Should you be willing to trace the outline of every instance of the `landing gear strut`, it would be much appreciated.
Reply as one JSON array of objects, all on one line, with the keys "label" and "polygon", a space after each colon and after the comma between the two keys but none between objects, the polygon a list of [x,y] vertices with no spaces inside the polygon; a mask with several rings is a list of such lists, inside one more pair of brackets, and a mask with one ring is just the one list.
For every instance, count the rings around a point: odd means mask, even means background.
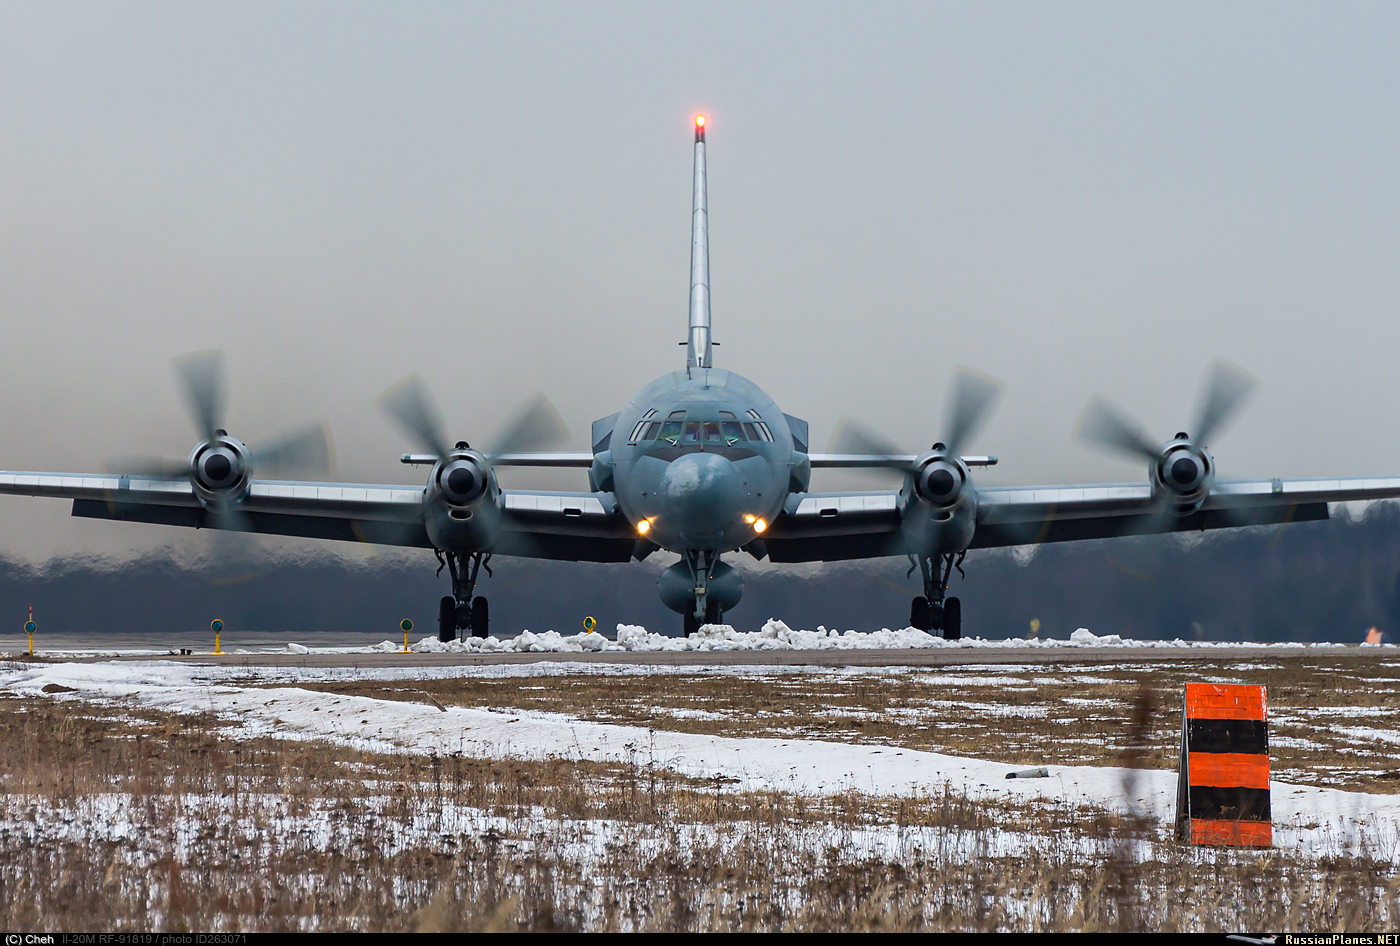
[{"label": "landing gear strut", "polygon": [[484,567],[489,577],[492,573],[488,563],[491,555],[488,551],[462,554],[438,550],[436,554],[440,563],[439,575],[444,567],[448,569],[452,580],[452,595],[441,598],[439,613],[439,641],[448,642],[456,639],[458,628],[480,638],[487,638],[489,630],[489,607],[486,597],[473,595],[480,570]]},{"label": "landing gear strut", "polygon": [[718,553],[699,550],[685,552],[684,557],[694,581],[694,596],[690,601],[690,605],[683,617],[684,637],[690,637],[704,624],[722,624],[722,612],[719,601],[709,599],[709,583],[712,578],[715,566],[719,561]]},{"label": "landing gear strut", "polygon": [[964,575],[961,564],[966,555],[965,551],[961,553],[941,555],[936,557],[918,556],[915,567],[921,570],[925,594],[914,598],[911,605],[910,626],[925,631],[942,630],[945,640],[959,640],[961,635],[961,605],[958,597],[945,597],[952,570],[956,567],[960,575]]}]

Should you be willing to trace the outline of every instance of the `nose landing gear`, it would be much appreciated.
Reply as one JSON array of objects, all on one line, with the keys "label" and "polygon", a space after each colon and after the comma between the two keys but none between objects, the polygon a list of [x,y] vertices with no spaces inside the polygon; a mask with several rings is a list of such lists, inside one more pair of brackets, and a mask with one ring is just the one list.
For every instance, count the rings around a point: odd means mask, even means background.
[{"label": "nose landing gear", "polygon": [[455,640],[459,629],[470,632],[473,637],[486,638],[489,632],[489,604],[484,596],[472,597],[480,569],[484,566],[489,577],[492,573],[487,563],[491,556],[489,552],[468,553],[465,558],[457,553],[438,550],[436,554],[440,563],[439,574],[445,566],[451,575],[453,594],[441,598],[439,612],[439,641],[444,642]]},{"label": "nose landing gear", "polygon": [[960,599],[956,597],[945,597],[952,569],[956,567],[960,575],[964,575],[961,565],[965,552],[939,556],[936,564],[931,556],[918,556],[916,565],[920,568],[925,588],[925,595],[914,598],[911,605],[910,626],[928,632],[942,630],[944,640],[959,640],[961,635],[961,608]]},{"label": "nose landing gear", "polygon": [[709,584],[719,559],[718,554],[702,550],[685,552],[685,559],[694,580],[694,596],[690,599],[689,606],[683,616],[684,620],[683,627],[685,637],[689,637],[705,624],[718,624],[722,622],[722,612],[719,601],[709,597]]},{"label": "nose landing gear", "polygon": [[696,632],[705,624],[717,625],[723,622],[723,614],[718,601],[711,599],[706,602],[702,618],[694,604],[683,614],[684,630],[684,636],[689,637]]}]

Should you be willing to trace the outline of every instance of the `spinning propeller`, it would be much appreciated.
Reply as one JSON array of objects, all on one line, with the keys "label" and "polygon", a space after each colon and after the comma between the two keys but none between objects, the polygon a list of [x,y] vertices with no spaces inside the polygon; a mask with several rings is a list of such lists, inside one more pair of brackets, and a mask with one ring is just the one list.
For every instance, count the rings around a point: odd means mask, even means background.
[{"label": "spinning propeller", "polygon": [[486,489],[489,475],[488,469],[493,458],[506,454],[534,451],[567,437],[567,429],[559,413],[543,394],[538,394],[505,424],[485,451],[475,451],[464,441],[449,449],[442,420],[425,385],[417,375],[409,375],[380,395],[379,403],[411,438],[437,460],[434,481],[446,500],[459,505],[477,500]]},{"label": "spinning propeller", "polygon": [[1154,442],[1141,426],[1102,399],[1095,396],[1087,406],[1076,428],[1076,435],[1079,439],[1116,453],[1147,460],[1157,508],[1151,515],[1184,515],[1197,510],[1208,495],[1215,476],[1214,460],[1205,445],[1225,427],[1257,385],[1257,380],[1243,369],[1218,358],[1213,365],[1202,396],[1195,424],[1190,432],[1183,431],[1164,444]]},{"label": "spinning propeller", "polygon": [[896,445],[853,419],[842,419],[833,436],[831,448],[833,453],[878,457],[869,465],[916,475],[915,486],[922,498],[937,505],[950,506],[956,503],[967,478],[966,469],[960,458],[960,451],[984,423],[1001,393],[1003,383],[985,374],[960,366],[955,379],[952,398],[944,425],[948,437],[910,462],[902,458]]},{"label": "spinning propeller", "polygon": [[249,524],[240,507],[255,469],[291,475],[323,475],[332,468],[332,449],[327,425],[316,422],[291,431],[261,445],[250,447],[230,436],[222,426],[224,395],[223,358],[221,351],[201,351],[175,360],[174,365],[196,429],[202,438],[184,463],[166,460],[119,460],[107,465],[114,472],[151,479],[170,480],[188,479],[197,495],[213,515],[215,528],[234,531],[250,531]]}]

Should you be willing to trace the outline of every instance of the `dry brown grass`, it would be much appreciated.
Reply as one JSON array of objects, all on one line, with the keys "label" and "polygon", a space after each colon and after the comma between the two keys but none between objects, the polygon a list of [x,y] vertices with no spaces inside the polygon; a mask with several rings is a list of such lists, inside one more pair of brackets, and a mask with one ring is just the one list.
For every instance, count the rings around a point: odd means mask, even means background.
[{"label": "dry brown grass", "polygon": [[[945,791],[929,798],[877,800],[854,793],[826,799],[736,790],[720,782],[681,779],[652,764],[643,745],[631,763],[519,762],[385,755],[312,742],[220,739],[215,720],[43,699],[2,698],[0,708],[0,913],[11,931],[81,930],[860,930],[1386,929],[1400,917],[1391,862],[1362,855],[1316,864],[1276,852],[1203,854],[1173,845],[1157,827],[1099,812],[1009,805]],[[920,840],[887,851],[868,847],[871,835]],[[1014,856],[1004,853],[1007,830],[1033,834]]]},{"label": "dry brown grass", "polygon": [[[1120,664],[1053,663],[1007,666],[958,665],[931,669],[893,668],[867,669],[755,668],[742,672],[690,670],[559,672],[535,677],[471,675],[409,682],[359,681],[305,686],[331,692],[472,707],[509,707],[557,712],[592,720],[717,735],[833,739],[949,753],[1026,765],[1112,764],[1130,724],[1136,694],[1147,690],[1152,695],[1151,731],[1140,764],[1151,768],[1175,769],[1180,735],[1181,694],[1185,682],[1209,681],[1263,684],[1268,687],[1273,771],[1276,779],[1301,784],[1380,793],[1400,793],[1400,771],[1395,758],[1400,736],[1400,660],[1381,651],[1361,658],[1352,653],[1269,657],[1233,663],[1197,660],[1188,663]],[[1391,735],[1392,740],[1343,730],[1359,726]]]}]

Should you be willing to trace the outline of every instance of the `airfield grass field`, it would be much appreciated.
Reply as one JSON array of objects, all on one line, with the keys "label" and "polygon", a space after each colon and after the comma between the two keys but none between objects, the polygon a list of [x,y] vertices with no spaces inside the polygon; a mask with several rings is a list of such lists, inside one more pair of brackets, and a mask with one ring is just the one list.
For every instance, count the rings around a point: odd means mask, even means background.
[{"label": "airfield grass field", "polygon": [[1352,651],[1340,653],[1143,663],[1066,660],[1062,662],[926,668],[687,669],[553,674],[531,678],[468,675],[408,681],[370,679],[304,684],[310,688],[341,694],[479,708],[516,708],[665,730],[728,736],[827,739],[941,752],[1026,765],[1119,765],[1135,712],[1149,706],[1143,767],[1175,770],[1179,747],[1183,685],[1188,681],[1262,684],[1268,688],[1272,776],[1286,782],[1367,792],[1400,793],[1400,653]]},{"label": "airfield grass field", "polygon": [[[1019,798],[951,783],[907,793],[781,791],[677,772],[640,746],[625,759],[483,757],[467,752],[398,752],[341,739],[252,734],[218,711],[155,709],[133,696],[91,698],[61,685],[39,693],[0,689],[0,912],[9,930],[364,930],[1214,930],[1375,931],[1393,928],[1400,915],[1400,840],[1393,829],[1358,828],[1321,846],[1252,851],[1193,849],[1173,841],[1171,823],[1130,808]],[[1400,741],[1400,660],[1388,651],[1142,663],[1076,660],[930,667],[583,667],[554,663],[496,673],[434,671],[406,679],[378,671],[308,674],[295,690],[333,702],[357,697],[423,705],[434,720],[458,706],[633,725],[655,733],[681,732],[894,746],[1030,765],[1113,765],[1129,783],[1143,770],[1175,768],[1183,681],[1258,682],[1269,686],[1274,779],[1382,794],[1400,789],[1391,747]],[[277,680],[229,665],[222,679],[260,693],[274,684],[282,701],[298,670],[282,670]]]}]

